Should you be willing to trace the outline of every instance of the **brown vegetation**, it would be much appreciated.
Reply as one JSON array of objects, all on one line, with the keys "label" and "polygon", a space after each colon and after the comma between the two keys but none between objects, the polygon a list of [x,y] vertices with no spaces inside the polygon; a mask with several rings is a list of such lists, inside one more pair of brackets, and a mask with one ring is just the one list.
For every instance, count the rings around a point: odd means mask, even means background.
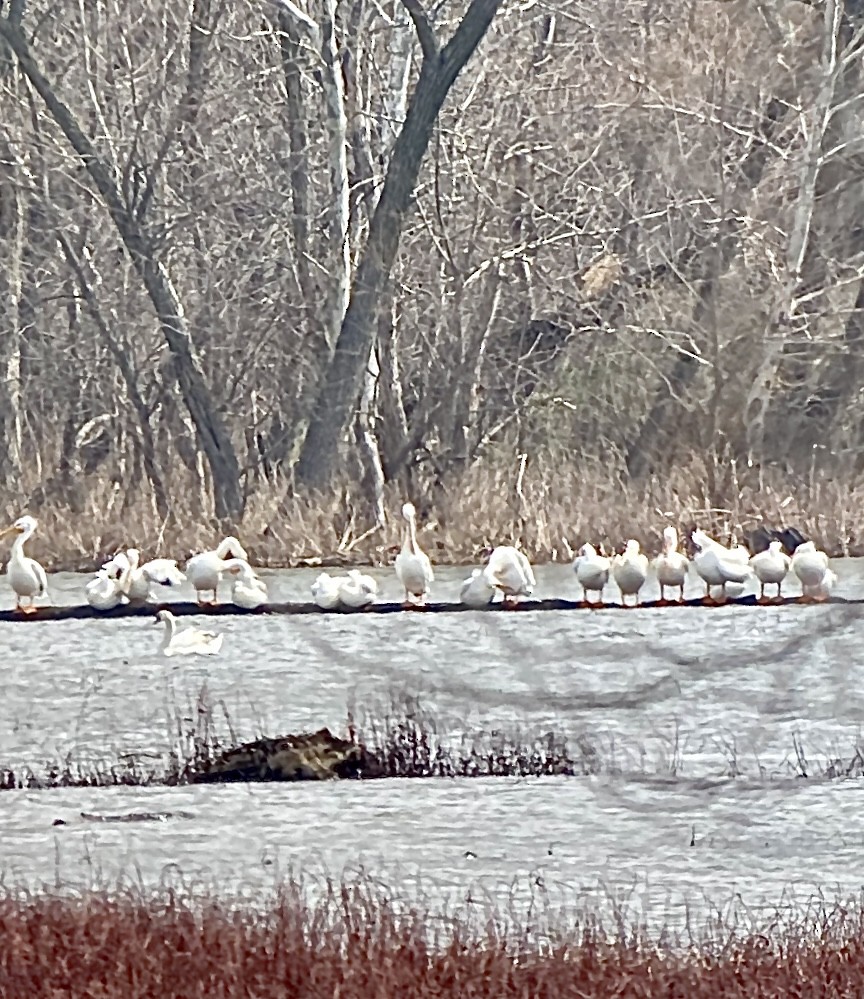
[{"label": "brown vegetation", "polygon": [[[226,518],[262,563],[284,564],[327,555],[381,562],[396,537],[380,525],[407,493],[417,501],[437,562],[470,561],[489,541],[519,539],[536,559],[562,558],[585,537],[653,541],[666,518],[737,530],[762,518],[797,525],[835,554],[863,552],[861,342],[864,333],[861,6],[857,1],[681,4],[675,0],[569,0],[512,9],[489,0],[447,4],[429,25],[423,0],[281,3],[159,0],[140,10],[114,0],[66,9],[11,0],[0,11],[0,82],[4,109],[0,140],[0,509],[39,516],[52,566],[83,565],[125,543],[176,556],[210,543]],[[454,66],[443,69],[436,49],[475,13],[473,39],[498,12],[427,135],[421,99],[414,153],[429,142],[409,207],[410,171],[397,171],[400,131],[422,79],[439,98]],[[289,492],[299,456],[323,435],[328,443],[310,456],[335,478],[327,498]],[[358,276],[369,273],[376,230],[388,246],[372,282],[381,299],[359,303]],[[529,456],[523,488],[515,490],[519,455]],[[401,179],[395,212],[383,180]],[[351,422],[334,446],[333,427]]]},{"label": "brown vegetation", "polygon": [[864,918],[858,905],[827,907],[797,915],[787,913],[762,929],[740,932],[719,926],[699,941],[655,941],[634,927],[609,934],[594,919],[556,914],[542,929],[514,913],[486,912],[484,920],[470,910],[440,914],[402,902],[376,886],[362,881],[330,886],[313,901],[297,884],[289,883],[275,897],[252,906],[168,893],[148,895],[136,890],[69,897],[4,895],[0,900],[0,994],[16,999],[245,999],[366,999],[371,996],[399,999],[486,997],[490,999],[558,999],[619,996],[637,999],[672,996],[782,999],[807,996],[843,999],[864,994]]}]

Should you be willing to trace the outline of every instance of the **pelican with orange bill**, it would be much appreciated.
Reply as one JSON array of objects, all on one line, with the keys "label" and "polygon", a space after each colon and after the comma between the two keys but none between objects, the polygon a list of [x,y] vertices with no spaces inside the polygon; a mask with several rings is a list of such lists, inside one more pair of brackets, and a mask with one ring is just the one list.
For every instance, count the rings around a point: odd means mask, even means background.
[{"label": "pelican with orange bill", "polygon": [[[7,568],[7,577],[16,597],[16,609],[24,613],[35,613],[37,609],[32,602],[37,597],[48,597],[47,578],[44,568],[39,562],[25,555],[24,546],[36,531],[38,525],[36,519],[30,516],[22,516],[0,533],[0,537],[16,534]],[[22,602],[25,598],[29,601],[25,606]]]}]

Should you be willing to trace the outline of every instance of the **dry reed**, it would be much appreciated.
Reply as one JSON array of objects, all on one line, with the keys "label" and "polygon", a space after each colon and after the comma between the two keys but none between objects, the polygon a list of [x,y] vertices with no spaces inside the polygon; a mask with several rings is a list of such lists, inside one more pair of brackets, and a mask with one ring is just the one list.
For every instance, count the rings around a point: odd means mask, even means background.
[{"label": "dry reed", "polygon": [[270,899],[241,903],[167,891],[148,893],[142,888],[72,896],[6,894],[0,898],[0,994],[11,999],[241,999],[363,999],[367,997],[513,999],[680,996],[698,997],[847,997],[864,995],[864,917],[858,903],[784,914],[756,931],[714,925],[697,940],[653,936],[636,927],[607,931],[600,920],[577,914],[556,914],[544,921],[502,910],[435,912],[425,903],[407,903],[367,879],[330,884],[313,898],[298,882],[287,882]]},{"label": "dry reed", "polygon": [[[696,459],[666,476],[635,485],[611,468],[594,465],[576,468],[570,460],[528,462],[517,492],[518,461],[508,466],[476,466],[447,488],[413,496],[420,514],[420,539],[436,564],[469,564],[481,560],[486,549],[498,543],[519,543],[536,563],[569,560],[585,539],[616,547],[633,536],[649,551],[658,550],[663,527],[671,521],[685,531],[697,524],[723,538],[734,533],[740,539],[758,526],[795,526],[833,556],[864,555],[864,481],[843,481],[822,476],[791,477],[730,464],[722,467]],[[175,505],[168,523],[158,519],[144,490],[118,502],[114,485],[98,480],[88,484],[89,492],[74,510],[44,504],[26,511],[40,519],[40,529],[32,544],[32,553],[51,570],[90,570],[122,546],[137,546],[148,556],[185,557],[213,545],[224,532],[238,533],[256,564],[273,567],[331,564],[390,565],[399,545],[400,520],[394,516],[385,528],[375,528],[362,502],[352,499],[350,490],[336,490],[329,495],[284,500],[285,484],[265,483],[250,497],[242,522],[223,525],[200,514],[200,490],[179,479],[172,487]],[[386,496],[387,510],[396,513],[405,497],[390,486]],[[1,504],[10,518],[24,512],[12,496]]]}]

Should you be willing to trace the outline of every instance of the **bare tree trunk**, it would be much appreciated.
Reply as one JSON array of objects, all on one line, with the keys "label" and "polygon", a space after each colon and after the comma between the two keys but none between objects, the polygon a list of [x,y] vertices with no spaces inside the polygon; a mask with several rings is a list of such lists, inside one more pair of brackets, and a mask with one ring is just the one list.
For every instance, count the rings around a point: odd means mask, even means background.
[{"label": "bare tree trunk", "polygon": [[22,442],[21,397],[22,267],[25,232],[25,205],[23,199],[23,185],[16,175],[21,169],[21,165],[6,136],[0,138],[0,237],[0,246],[5,247],[6,254],[0,287],[5,303],[5,336],[0,360],[3,376],[0,380],[0,473],[8,484],[14,486],[18,484],[20,475]]},{"label": "bare tree trunk", "polygon": [[416,183],[437,116],[455,80],[485,34],[503,0],[473,0],[449,43],[440,51],[431,25],[417,0],[402,0],[416,27],[423,54],[423,63],[403,126],[396,141],[379,202],[370,226],[369,238],[361,256],[352,285],[351,296],[333,356],[322,384],[295,470],[297,483],[319,489],[326,485],[337,462],[341,438],[351,418],[361,387],[370,351],[373,346],[380,310],[387,307],[392,294],[389,278]]},{"label": "bare tree trunk", "polygon": [[165,338],[175,360],[180,388],[212,474],[215,511],[218,518],[236,518],[242,515],[242,498],[239,467],[233,445],[224,427],[206,383],[200,361],[194,348],[181,303],[164,266],[157,258],[153,244],[143,226],[124,202],[110,170],[99,156],[67,105],[60,99],[33,59],[23,35],[7,20],[0,17],[0,35],[14,52],[22,70],[72,147],[79,156],[102,197],[151,300]]}]

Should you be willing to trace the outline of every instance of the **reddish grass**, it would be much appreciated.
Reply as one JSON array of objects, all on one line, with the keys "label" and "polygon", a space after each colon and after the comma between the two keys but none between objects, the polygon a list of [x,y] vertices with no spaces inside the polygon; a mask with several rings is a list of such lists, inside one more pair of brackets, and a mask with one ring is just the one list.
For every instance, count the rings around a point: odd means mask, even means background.
[{"label": "reddish grass", "polygon": [[487,997],[494,999],[564,999],[568,997],[849,997],[864,995],[864,913],[839,907],[809,915],[793,926],[776,924],[761,934],[666,946],[638,934],[613,937],[585,918],[541,934],[494,913],[483,926],[466,914],[443,916],[400,905],[380,889],[363,883],[334,886],[317,902],[310,901],[296,884],[286,886],[266,905],[246,906],[170,894],[90,894],[76,898],[44,895],[0,898],[0,995],[13,999],[159,999],[166,996],[187,999],[327,999]]}]

